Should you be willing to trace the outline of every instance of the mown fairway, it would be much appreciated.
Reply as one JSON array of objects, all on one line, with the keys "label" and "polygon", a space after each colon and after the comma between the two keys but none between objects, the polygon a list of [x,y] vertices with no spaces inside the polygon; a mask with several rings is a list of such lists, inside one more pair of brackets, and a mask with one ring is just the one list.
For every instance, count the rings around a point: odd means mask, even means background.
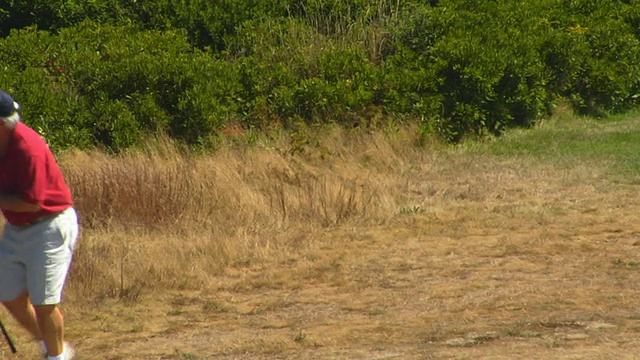
[{"label": "mown fairway", "polygon": [[[632,359],[640,352],[640,311],[638,305],[640,286],[640,205],[637,198],[640,116],[598,121],[559,115],[530,131],[514,131],[493,142],[447,147],[434,144],[418,150],[411,145],[411,132],[351,135],[336,130],[300,156],[283,153],[284,143],[255,147],[251,150],[225,149],[210,157],[196,158],[188,176],[196,202],[163,182],[184,180],[168,155],[151,153],[152,162],[133,156],[109,160],[98,156],[69,155],[62,161],[78,193],[80,211],[84,208],[86,226],[70,280],[65,306],[68,338],[76,344],[80,359]],[[122,167],[139,164],[152,190],[173,201],[174,209],[181,198],[184,217],[157,227],[126,222],[137,216],[137,206],[156,211],[162,202],[134,196],[145,192]],[[121,186],[117,176],[130,178],[127,199],[120,210],[102,218],[90,212],[110,193],[100,187],[109,177],[113,187]],[[36,349],[10,319],[2,317],[16,341],[20,355],[12,357],[5,347],[1,358],[37,358]],[[198,201],[213,202],[205,194],[213,192],[220,203],[209,207]]]}]

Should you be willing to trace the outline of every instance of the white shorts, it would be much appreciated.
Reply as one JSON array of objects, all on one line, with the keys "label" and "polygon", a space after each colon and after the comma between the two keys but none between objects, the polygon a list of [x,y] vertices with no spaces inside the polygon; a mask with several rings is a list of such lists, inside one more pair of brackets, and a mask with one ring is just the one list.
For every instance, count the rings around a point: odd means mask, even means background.
[{"label": "white shorts", "polygon": [[79,234],[79,229],[77,215],[72,207],[53,217],[27,227],[21,227],[5,224],[3,236],[0,240],[0,302],[12,301],[27,291],[33,305],[49,305],[61,303],[63,288],[71,262],[74,248]]}]

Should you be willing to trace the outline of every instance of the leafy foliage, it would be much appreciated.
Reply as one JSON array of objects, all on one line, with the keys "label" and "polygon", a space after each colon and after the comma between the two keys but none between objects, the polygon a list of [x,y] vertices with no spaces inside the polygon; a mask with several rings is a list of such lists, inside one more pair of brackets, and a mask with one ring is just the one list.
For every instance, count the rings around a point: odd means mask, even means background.
[{"label": "leafy foliage", "polygon": [[500,135],[508,127],[527,127],[548,114],[558,100],[567,99],[584,114],[606,115],[636,107],[640,96],[640,4],[634,1],[543,0],[534,2],[502,0],[381,1],[343,0],[212,1],[144,0],[69,0],[52,2],[10,0],[0,4],[0,85],[23,103],[25,121],[39,129],[58,148],[100,146],[116,151],[141,144],[144,138],[160,131],[195,147],[214,146],[221,130],[229,123],[258,128],[278,124],[337,122],[346,126],[373,124],[380,115],[397,115],[418,121],[423,132],[436,132],[452,142],[468,136]]}]

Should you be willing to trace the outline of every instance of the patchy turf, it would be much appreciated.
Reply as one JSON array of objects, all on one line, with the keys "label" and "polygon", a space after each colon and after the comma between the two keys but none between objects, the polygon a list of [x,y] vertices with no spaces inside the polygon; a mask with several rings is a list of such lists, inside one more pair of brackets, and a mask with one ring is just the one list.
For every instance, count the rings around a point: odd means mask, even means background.
[{"label": "patchy turf", "polygon": [[[142,262],[160,264],[180,254],[182,270],[172,266],[155,287],[145,284],[138,293],[133,287],[118,296],[85,296],[79,287],[72,288],[65,306],[68,338],[76,345],[79,359],[570,359],[635,359],[640,351],[640,307],[640,204],[637,198],[637,181],[628,173],[615,172],[610,155],[601,159],[571,155],[571,161],[550,162],[539,156],[498,153],[488,144],[433,153],[401,155],[370,165],[368,178],[379,199],[394,199],[393,214],[368,209],[375,222],[360,217],[328,226],[292,221],[261,230],[242,225],[230,241],[238,244],[261,240],[253,257],[229,255],[225,267],[197,267],[207,257],[196,250],[182,254],[178,234],[134,233],[128,252],[112,255],[125,268],[126,281],[140,274],[153,274]],[[92,229],[84,235],[85,248],[94,251],[92,259],[100,258],[98,245],[128,239],[125,231]],[[11,357],[5,349],[2,358],[35,358],[37,350],[9,318],[5,322],[16,339],[21,356]],[[347,174],[354,163],[342,160],[326,166],[316,158],[312,163],[315,174],[334,173]],[[70,282],[87,281],[80,275],[85,266],[77,266]],[[169,288],[170,277],[194,279]],[[257,170],[257,161],[259,156],[245,160]],[[371,200],[381,208],[387,202]],[[632,154],[624,151],[626,162]]]}]

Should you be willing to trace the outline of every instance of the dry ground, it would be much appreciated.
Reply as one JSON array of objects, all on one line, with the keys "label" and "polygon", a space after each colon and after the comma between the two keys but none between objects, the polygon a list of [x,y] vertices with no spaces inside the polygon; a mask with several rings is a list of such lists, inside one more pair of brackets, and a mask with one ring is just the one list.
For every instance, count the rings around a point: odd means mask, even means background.
[{"label": "dry ground", "polygon": [[[613,178],[595,165],[577,163],[569,169],[525,160],[503,160],[463,151],[409,153],[380,149],[361,149],[332,163],[309,158],[304,168],[317,174],[350,174],[369,185],[378,200],[370,202],[392,210],[371,212],[374,222],[356,216],[327,225],[299,221],[281,221],[262,231],[243,223],[225,236],[235,242],[262,241],[246,248],[263,252],[251,258],[228,251],[225,265],[208,272],[198,264],[206,254],[192,254],[193,264],[185,257],[184,272],[172,271],[154,286],[128,288],[122,283],[119,296],[88,296],[77,283],[90,287],[80,273],[83,267],[75,263],[65,307],[68,337],[79,351],[78,359],[631,359],[640,358],[640,209],[636,184]],[[139,270],[124,259],[140,259],[157,267],[171,260],[187,237],[150,231],[128,234],[111,229],[92,228],[84,232],[80,264],[89,257],[87,249],[124,238],[139,244],[168,244],[129,249],[120,255],[120,272],[124,284]],[[17,343],[20,357],[3,352],[3,358],[38,358],[28,338],[5,316],[4,321]],[[265,156],[244,154],[245,165],[257,167]],[[371,158],[364,155],[392,159],[371,164]],[[167,276],[184,285],[170,286]]]}]

